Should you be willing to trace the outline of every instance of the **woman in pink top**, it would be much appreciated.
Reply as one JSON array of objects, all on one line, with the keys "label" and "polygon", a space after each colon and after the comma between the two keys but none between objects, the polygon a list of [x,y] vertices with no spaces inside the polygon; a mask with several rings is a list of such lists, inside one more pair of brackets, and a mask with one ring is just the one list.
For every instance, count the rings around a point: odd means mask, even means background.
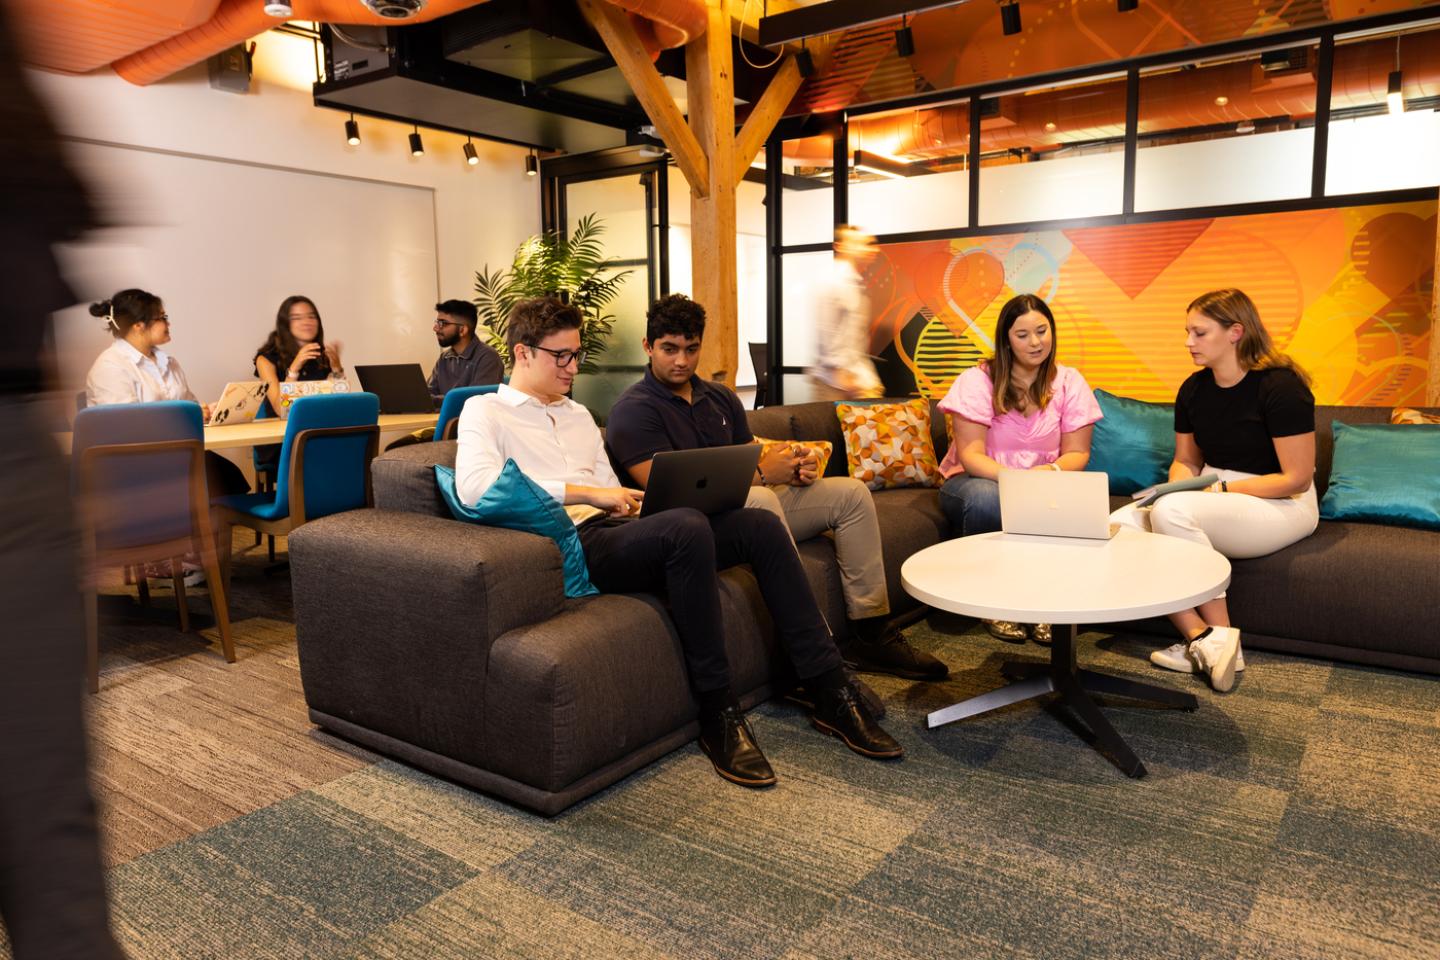
[{"label": "woman in pink top", "polygon": [[[1091,389],[1078,371],[1055,363],[1054,317],[1046,302],[1032,294],[1021,294],[1003,305],[996,324],[993,358],[961,373],[938,407],[951,417],[954,439],[940,468],[946,479],[940,493],[940,504],[953,529],[964,536],[1000,530],[998,475],[1001,469],[1083,470],[1089,461],[1093,424],[1103,416]],[[1003,639],[1024,642],[1026,626],[1006,621],[985,621],[992,634]],[[1050,641],[1049,624],[1038,624],[1031,631],[1038,643]]]}]

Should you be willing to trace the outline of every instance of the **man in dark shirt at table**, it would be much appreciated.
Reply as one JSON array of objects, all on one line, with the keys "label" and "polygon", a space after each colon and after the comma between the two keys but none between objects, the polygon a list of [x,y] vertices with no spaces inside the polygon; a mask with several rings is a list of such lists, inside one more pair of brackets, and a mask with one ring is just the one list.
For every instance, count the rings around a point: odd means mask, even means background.
[{"label": "man in dark shirt at table", "polygon": [[438,344],[443,348],[428,381],[429,393],[438,401],[450,390],[457,387],[496,384],[504,378],[504,364],[498,352],[480,341],[476,334],[478,320],[476,307],[468,301],[452,299],[436,305],[437,314],[434,326]]},{"label": "man in dark shirt at table", "polygon": [[[815,455],[797,444],[768,453],[759,464],[747,506],[769,510],[784,520],[796,540],[806,540],[827,530],[833,531],[851,638],[840,648],[848,666],[859,671],[885,673],[916,680],[943,680],[949,669],[937,658],[913,648],[897,631],[887,628],[890,610],[877,518],[871,494],[862,482],[848,477],[817,477]],[[695,375],[705,326],[705,308],[680,294],[671,294],[650,305],[644,347],[650,361],[642,380],[628,388],[614,404],[607,421],[607,444],[616,463],[627,471],[638,488],[646,487],[653,457],[659,452],[755,442],[738,396],[722,383],[706,381]]]}]

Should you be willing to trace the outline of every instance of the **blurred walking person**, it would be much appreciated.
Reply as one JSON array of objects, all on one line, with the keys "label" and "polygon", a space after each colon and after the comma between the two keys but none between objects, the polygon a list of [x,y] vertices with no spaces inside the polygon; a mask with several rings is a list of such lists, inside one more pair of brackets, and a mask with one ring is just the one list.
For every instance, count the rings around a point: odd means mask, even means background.
[{"label": "blurred walking person", "polygon": [[0,8],[0,167],[7,185],[0,193],[0,370],[0,605],[8,619],[0,638],[0,911],[15,960],[106,960],[122,956],[109,931],[95,811],[88,784],[83,706],[84,627],[79,582],[79,552],[68,479],[39,396],[46,385],[49,313],[76,302],[60,276],[51,245],[78,237],[92,222],[92,210],[82,186],[65,165],[55,131],[24,78],[12,28]]},{"label": "blurred walking person", "polygon": [[883,386],[869,351],[871,307],[862,274],[877,254],[873,236],[852,225],[840,225],[834,233],[834,261],[817,297],[816,336],[817,340],[816,361],[810,372],[813,399],[834,401],[876,398],[883,395]]}]

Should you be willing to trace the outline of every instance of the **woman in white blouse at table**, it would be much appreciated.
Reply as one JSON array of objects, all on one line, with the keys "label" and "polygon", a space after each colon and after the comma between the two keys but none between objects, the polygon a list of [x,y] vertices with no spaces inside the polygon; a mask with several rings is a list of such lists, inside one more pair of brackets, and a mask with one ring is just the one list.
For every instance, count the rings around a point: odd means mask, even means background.
[{"label": "woman in white blouse at table", "polygon": [[[169,318],[159,297],[139,289],[127,289],[116,293],[112,298],[90,305],[90,314],[106,318],[108,330],[114,338],[112,345],[101,353],[90,369],[86,384],[87,404],[94,406],[108,404],[196,399],[177,360],[159,348],[172,340]],[[202,403],[202,414],[207,421],[210,407]]]},{"label": "woman in white blouse at table", "polygon": [[[90,306],[91,315],[105,318],[114,341],[94,362],[87,376],[86,397],[90,406],[172,400],[196,400],[178,360],[159,348],[171,340],[170,321],[160,298],[143,290],[127,289]],[[238,465],[208,450],[205,457],[208,484],[212,495],[249,492],[250,485]],[[210,405],[201,403],[202,417],[208,422]]]}]

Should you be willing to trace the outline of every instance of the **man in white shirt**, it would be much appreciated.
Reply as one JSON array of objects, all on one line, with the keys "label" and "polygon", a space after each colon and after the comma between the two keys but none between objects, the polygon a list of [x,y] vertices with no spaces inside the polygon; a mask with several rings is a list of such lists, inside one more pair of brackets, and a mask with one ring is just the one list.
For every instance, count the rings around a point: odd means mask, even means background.
[{"label": "man in white shirt", "polygon": [[816,361],[810,371],[813,400],[848,400],[883,396],[883,387],[869,352],[871,312],[861,273],[876,255],[873,237],[853,225],[840,225],[834,233],[834,261],[816,299]]},{"label": "man in white shirt", "polygon": [[509,384],[467,402],[460,416],[456,465],[457,490],[464,503],[477,503],[509,459],[559,502],[577,523],[592,582],[605,592],[665,592],[679,635],[693,691],[700,704],[700,746],[722,777],[745,786],[764,787],[777,781],[733,695],[723,637],[717,570],[746,562],[754,569],[781,642],[800,680],[817,695],[812,723],[864,756],[898,758],[904,751],[878,724],[846,679],[842,660],[816,603],[784,523],[768,511],[741,509],[710,517],[685,507],[638,519],[643,492],[621,486],[610,465],[600,433],[588,411],[567,397],[582,359],[579,310],[550,297],[517,303],[509,319],[508,340],[514,363]]}]

